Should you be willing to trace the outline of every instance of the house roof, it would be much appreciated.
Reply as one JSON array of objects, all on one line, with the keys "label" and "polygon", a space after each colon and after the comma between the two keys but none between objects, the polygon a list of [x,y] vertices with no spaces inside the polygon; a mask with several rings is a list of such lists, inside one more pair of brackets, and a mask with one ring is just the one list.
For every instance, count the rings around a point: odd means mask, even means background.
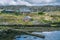
[{"label": "house roof", "polygon": [[21,9],[20,7],[20,12],[31,12],[30,8],[26,7],[24,8],[23,6]]}]

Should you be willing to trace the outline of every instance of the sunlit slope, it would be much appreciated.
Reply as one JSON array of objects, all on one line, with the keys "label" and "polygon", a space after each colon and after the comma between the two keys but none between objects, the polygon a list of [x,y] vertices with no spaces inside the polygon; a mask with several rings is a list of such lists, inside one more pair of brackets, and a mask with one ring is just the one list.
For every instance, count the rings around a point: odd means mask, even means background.
[{"label": "sunlit slope", "polygon": [[[58,11],[54,11],[56,12],[45,12],[45,14],[41,15],[37,13],[32,13],[28,15],[22,14],[23,15],[18,14],[20,15],[11,14],[7,14],[6,12],[6,14],[2,13],[0,15],[0,24],[18,24],[29,25],[33,25],[34,24],[33,21],[36,21],[40,23],[44,23],[55,22],[60,22],[60,12]],[[25,22],[24,23],[23,18],[27,16],[32,16],[30,17],[34,20]]]}]

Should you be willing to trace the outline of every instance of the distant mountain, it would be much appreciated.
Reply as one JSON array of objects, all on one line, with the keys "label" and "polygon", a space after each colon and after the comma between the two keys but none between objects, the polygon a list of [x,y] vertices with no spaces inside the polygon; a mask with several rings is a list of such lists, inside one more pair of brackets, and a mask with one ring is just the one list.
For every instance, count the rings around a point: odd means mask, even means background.
[{"label": "distant mountain", "polygon": [[18,10],[23,7],[24,8],[28,9],[34,12],[36,12],[38,11],[36,10],[45,12],[54,11],[60,11],[60,5],[51,5],[39,6],[32,6],[20,5],[9,5],[7,6],[0,6],[0,9],[9,9],[14,10]]}]

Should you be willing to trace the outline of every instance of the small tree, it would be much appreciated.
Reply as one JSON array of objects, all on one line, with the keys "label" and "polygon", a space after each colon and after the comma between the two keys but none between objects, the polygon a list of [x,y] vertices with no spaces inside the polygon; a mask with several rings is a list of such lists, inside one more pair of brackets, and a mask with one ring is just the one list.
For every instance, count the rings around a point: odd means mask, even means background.
[{"label": "small tree", "polygon": [[16,14],[18,16],[20,12],[18,11],[20,10],[16,10],[15,12],[15,16]]},{"label": "small tree", "polygon": [[44,15],[46,13],[42,12],[38,12],[39,15]]}]

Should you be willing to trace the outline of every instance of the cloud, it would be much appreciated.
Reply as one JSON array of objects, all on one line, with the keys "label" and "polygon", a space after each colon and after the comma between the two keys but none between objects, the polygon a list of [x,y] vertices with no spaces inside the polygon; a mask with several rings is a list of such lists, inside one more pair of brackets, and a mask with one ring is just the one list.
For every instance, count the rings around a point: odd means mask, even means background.
[{"label": "cloud", "polygon": [[25,5],[30,6],[34,6],[37,5],[35,6],[46,5],[60,5],[60,0],[0,0],[0,5]]},{"label": "cloud", "polygon": [[[57,1],[55,0],[27,0],[29,2],[34,4],[45,3],[49,3]],[[26,1],[26,0],[25,0],[25,1]]]},{"label": "cloud", "polygon": [[24,0],[30,3],[35,6],[47,5],[60,5],[60,0]]},{"label": "cloud", "polygon": [[28,2],[19,0],[15,1],[14,0],[10,2],[10,5],[25,5],[30,6],[32,5]]},{"label": "cloud", "polygon": [[0,4],[3,5],[25,5],[30,6],[32,5],[28,2],[20,0],[0,0]]}]

